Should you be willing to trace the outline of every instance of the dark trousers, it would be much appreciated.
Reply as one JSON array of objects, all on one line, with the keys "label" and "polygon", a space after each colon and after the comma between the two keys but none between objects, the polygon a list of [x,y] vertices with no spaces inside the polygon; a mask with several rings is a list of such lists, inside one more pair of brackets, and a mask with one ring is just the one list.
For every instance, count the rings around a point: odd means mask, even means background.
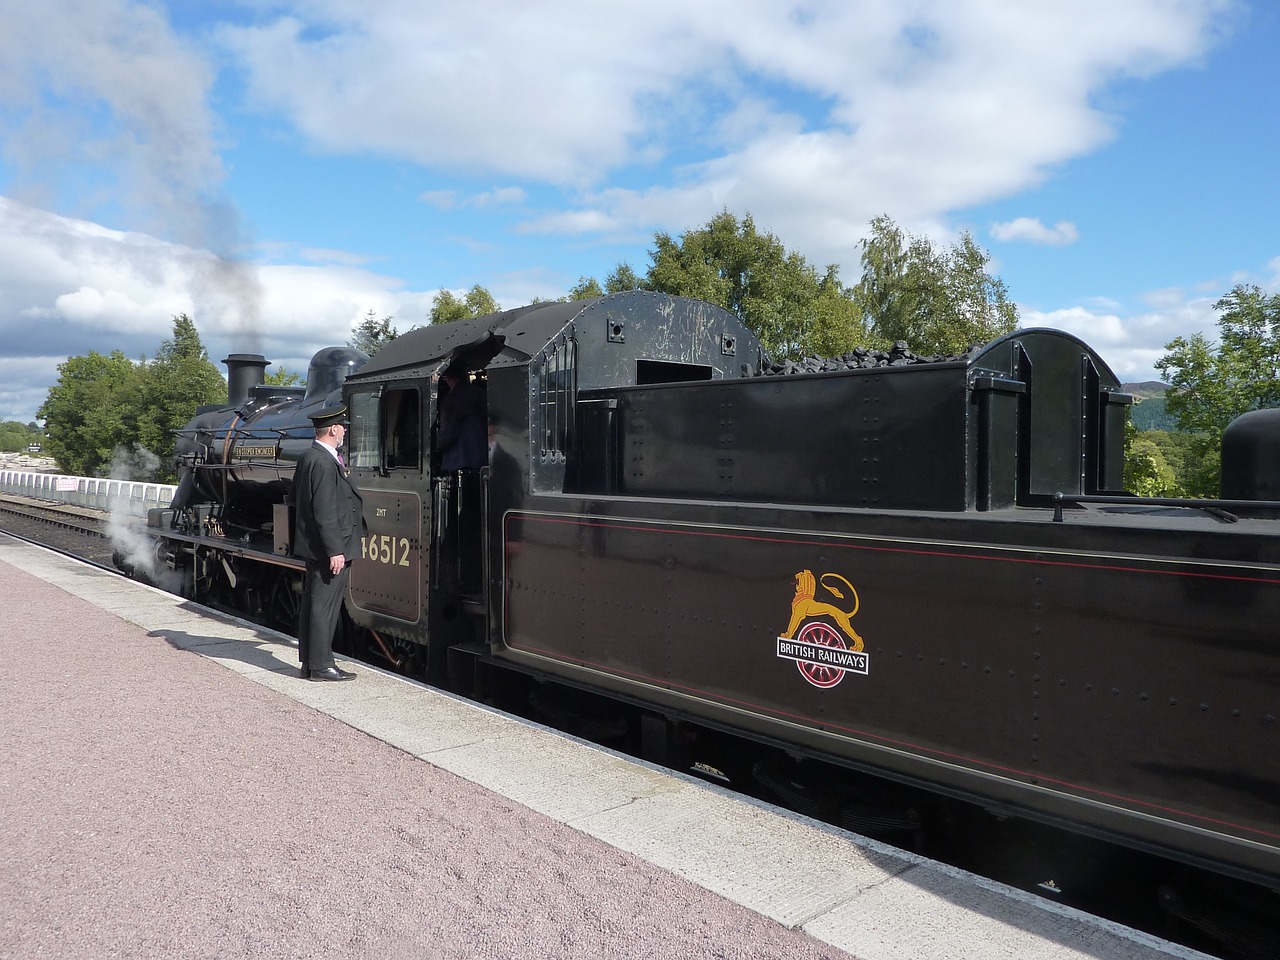
[{"label": "dark trousers", "polygon": [[334,636],[351,568],[349,562],[337,576],[331,573],[328,560],[322,562],[308,562],[304,579],[304,587],[299,616],[299,657],[302,667],[311,670],[323,670],[335,665],[332,650]]}]

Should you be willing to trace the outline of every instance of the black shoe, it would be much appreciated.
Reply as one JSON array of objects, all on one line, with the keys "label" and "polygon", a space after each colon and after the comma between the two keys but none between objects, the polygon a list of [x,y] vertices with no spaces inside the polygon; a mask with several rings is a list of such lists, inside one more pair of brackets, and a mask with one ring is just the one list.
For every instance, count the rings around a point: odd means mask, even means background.
[{"label": "black shoe", "polygon": [[301,679],[305,680],[310,679],[311,673],[310,668],[302,667],[300,671]]},{"label": "black shoe", "polygon": [[342,681],[353,680],[356,678],[356,674],[341,670],[334,666],[322,670],[316,669],[310,670],[308,679],[315,681]]}]

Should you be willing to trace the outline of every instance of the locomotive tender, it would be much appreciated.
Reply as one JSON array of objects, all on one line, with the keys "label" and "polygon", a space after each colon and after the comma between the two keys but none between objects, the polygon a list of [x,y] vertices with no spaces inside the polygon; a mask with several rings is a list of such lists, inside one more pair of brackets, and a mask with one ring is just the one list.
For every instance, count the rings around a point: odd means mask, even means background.
[{"label": "locomotive tender", "polygon": [[[1280,884],[1280,535],[1274,419],[1224,452],[1233,500],[1211,509],[1123,494],[1123,432],[1130,398],[1096,352],[1065,332],[1020,329],[958,359],[766,377],[761,344],[734,315],[703,302],[635,291],[576,303],[545,303],[406,333],[366,359],[340,347],[317,353],[305,392],[261,385],[262,357],[231,357],[230,404],[198,415],[181,444],[185,478],[173,509],[152,512],[149,531],[188,595],[293,627],[302,564],[287,551],[289,473],[311,436],[305,414],[340,390],[352,417],[346,459],[364,497],[367,535],[351,576],[346,615],[388,655],[443,678],[451,669],[504,667],[606,694],[641,708],[652,727],[690,721],[1118,842],[1273,887]],[[485,388],[491,428],[491,466],[442,475],[431,442],[446,366],[461,362]]]}]

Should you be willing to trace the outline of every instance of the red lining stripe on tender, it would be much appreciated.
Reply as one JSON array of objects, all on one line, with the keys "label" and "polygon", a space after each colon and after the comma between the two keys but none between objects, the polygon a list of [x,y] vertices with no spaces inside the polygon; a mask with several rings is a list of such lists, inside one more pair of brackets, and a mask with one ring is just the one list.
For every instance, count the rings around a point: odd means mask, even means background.
[{"label": "red lining stripe on tender", "polygon": [[[586,521],[573,518],[561,518],[525,514],[520,519],[540,522],[668,534],[760,542],[823,546],[866,551],[1026,564],[1102,570],[1116,572],[1129,572],[1269,584],[1280,584],[1280,578],[1243,576],[1098,563],[1005,556],[900,547],[875,546],[848,542],[840,539],[822,540],[799,537],[754,535],[601,521]],[[998,545],[992,545],[991,550],[1003,549]],[[1187,563],[1197,563],[1192,558]]]}]

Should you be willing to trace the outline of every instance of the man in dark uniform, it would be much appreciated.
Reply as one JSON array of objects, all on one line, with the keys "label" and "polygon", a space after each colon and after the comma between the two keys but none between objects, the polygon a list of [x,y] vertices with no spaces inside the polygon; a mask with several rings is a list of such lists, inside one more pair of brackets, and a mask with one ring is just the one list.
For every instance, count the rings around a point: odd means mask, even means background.
[{"label": "man in dark uniform", "polygon": [[349,577],[350,567],[359,549],[363,520],[361,496],[348,477],[338,452],[346,431],[346,407],[340,401],[309,416],[315,428],[315,441],[297,464],[294,481],[295,517],[293,532],[293,552],[307,560],[299,626],[299,652],[302,678],[317,681],[354,680],[355,674],[336,668],[332,652],[332,643]]},{"label": "man in dark uniform", "polygon": [[486,399],[483,389],[471,380],[464,364],[455,360],[444,372],[443,377],[449,389],[440,399],[436,446],[440,456],[440,470],[447,473],[462,469],[479,469],[488,463],[485,434],[485,419]]}]

